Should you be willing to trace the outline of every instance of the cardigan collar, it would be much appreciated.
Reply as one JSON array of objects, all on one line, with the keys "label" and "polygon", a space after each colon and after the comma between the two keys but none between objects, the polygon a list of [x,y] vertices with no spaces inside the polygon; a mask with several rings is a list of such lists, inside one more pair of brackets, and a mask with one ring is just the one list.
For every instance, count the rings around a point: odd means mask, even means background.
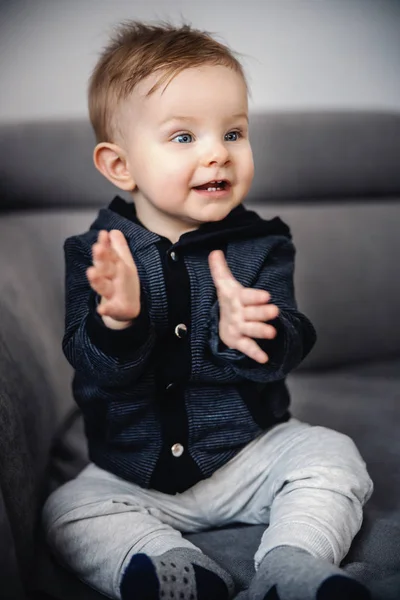
[{"label": "cardigan collar", "polygon": [[[196,230],[182,234],[178,241],[174,244],[174,248],[199,247],[212,248],[221,246],[229,242],[245,239],[250,239],[268,235],[277,235],[291,238],[290,230],[286,224],[278,217],[268,220],[264,220],[254,212],[247,209],[242,205],[235,207],[222,221],[204,223]],[[166,238],[150,231],[141,224],[137,217],[134,204],[127,202],[117,195],[108,207],[100,211],[98,217],[92,226],[93,229],[111,229],[116,228],[121,229],[125,236],[130,238],[133,245],[140,249]]]}]

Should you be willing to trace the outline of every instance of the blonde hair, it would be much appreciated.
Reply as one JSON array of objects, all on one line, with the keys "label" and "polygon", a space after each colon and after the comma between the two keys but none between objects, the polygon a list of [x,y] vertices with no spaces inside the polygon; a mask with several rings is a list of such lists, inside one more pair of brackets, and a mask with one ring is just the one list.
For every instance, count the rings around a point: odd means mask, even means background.
[{"label": "blonde hair", "polygon": [[117,29],[109,44],[103,51],[94,69],[89,81],[88,94],[89,116],[94,130],[97,142],[113,142],[118,129],[116,115],[119,103],[130,95],[137,84],[148,76],[156,72],[160,72],[160,78],[148,93],[150,95],[164,83],[166,83],[185,69],[209,64],[226,66],[236,71],[246,80],[242,66],[229,48],[212,37],[210,33],[194,29],[188,24],[177,26],[168,23],[148,24],[136,21],[129,21],[121,24]]}]

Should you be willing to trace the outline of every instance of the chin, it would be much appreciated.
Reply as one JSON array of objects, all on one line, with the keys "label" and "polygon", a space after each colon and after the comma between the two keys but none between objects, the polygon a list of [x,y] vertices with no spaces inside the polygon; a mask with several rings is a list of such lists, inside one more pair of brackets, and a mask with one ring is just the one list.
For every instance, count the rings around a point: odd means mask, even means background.
[{"label": "chin", "polygon": [[209,217],[206,221],[212,222],[216,222],[222,220],[229,215],[230,212],[240,204],[239,202],[229,206],[221,207],[213,211],[210,211]]},{"label": "chin", "polygon": [[204,222],[204,223],[209,222],[217,222],[222,220],[228,215],[230,211],[227,212],[222,214],[216,214],[209,217],[211,218],[206,219]]},{"label": "chin", "polygon": [[199,211],[199,208],[195,209],[190,216],[187,216],[187,222],[190,222],[199,226],[206,223],[211,222],[217,222],[222,220],[227,217],[229,213],[241,203],[241,201],[225,203],[220,201],[203,207]]}]

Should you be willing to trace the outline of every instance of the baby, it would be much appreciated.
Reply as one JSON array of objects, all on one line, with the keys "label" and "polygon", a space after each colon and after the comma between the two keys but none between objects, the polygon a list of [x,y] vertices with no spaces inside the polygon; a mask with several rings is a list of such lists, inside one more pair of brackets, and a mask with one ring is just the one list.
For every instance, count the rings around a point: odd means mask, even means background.
[{"label": "baby", "polygon": [[90,117],[98,141],[93,154],[96,167],[109,181],[132,197],[133,203],[117,197],[98,216],[87,232],[66,240],[66,329],[62,347],[75,372],[73,391],[84,417],[91,463],[76,478],[52,493],[42,515],[48,542],[62,563],[93,588],[117,600],[226,600],[234,595],[233,577],[181,534],[238,523],[267,525],[254,559],[256,572],[248,592],[250,600],[368,600],[369,592],[339,567],[362,523],[363,506],[373,491],[365,465],[352,441],[340,433],[291,418],[285,378],[310,351],[316,339],[313,325],[297,308],[293,287],[294,249],[289,228],[278,218],[264,220],[242,205],[252,183],[254,169],[248,129],[248,89],[242,67],[233,52],[206,33],[184,26],[130,22],[121,26],[96,65],[89,86]]}]

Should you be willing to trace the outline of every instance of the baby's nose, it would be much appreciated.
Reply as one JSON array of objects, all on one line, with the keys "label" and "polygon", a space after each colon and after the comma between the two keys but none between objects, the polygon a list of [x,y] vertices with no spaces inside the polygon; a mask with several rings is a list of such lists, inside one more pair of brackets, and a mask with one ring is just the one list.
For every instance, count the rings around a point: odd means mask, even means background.
[{"label": "baby's nose", "polygon": [[226,164],[229,160],[229,151],[227,147],[222,143],[214,143],[204,152],[203,157],[203,162],[208,166],[214,164],[218,165],[218,166]]}]

